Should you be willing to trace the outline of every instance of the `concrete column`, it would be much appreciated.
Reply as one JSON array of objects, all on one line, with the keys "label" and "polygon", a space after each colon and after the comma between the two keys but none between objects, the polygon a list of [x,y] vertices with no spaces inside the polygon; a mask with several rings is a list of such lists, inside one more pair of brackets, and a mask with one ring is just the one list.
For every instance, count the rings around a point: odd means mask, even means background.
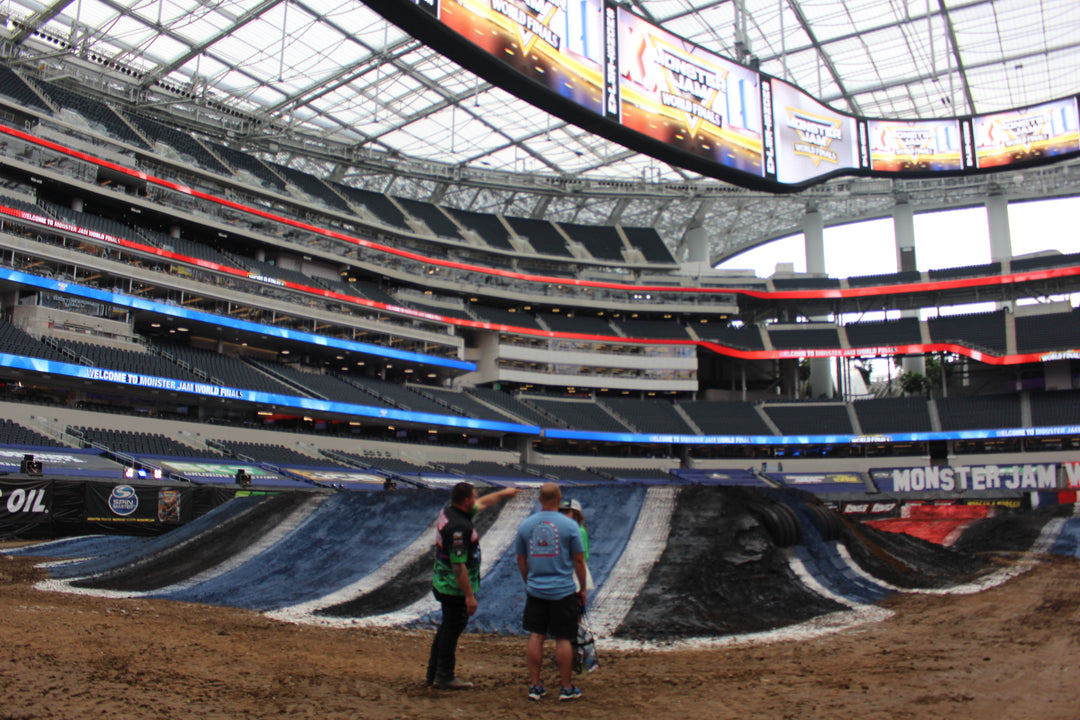
[{"label": "concrete column", "polygon": [[806,272],[811,273],[825,273],[825,264],[823,234],[823,219],[816,207],[809,206],[802,220],[802,225],[804,236],[804,243],[806,259]]},{"label": "concrete column", "polygon": [[992,261],[1000,261],[1012,258],[1011,237],[1008,212],[1008,201],[1002,193],[991,193],[986,200],[986,204]]},{"label": "concrete column", "polygon": [[[823,218],[815,206],[809,206],[802,220],[806,261],[806,272],[813,274],[826,274],[823,233]],[[833,381],[832,358],[811,358],[809,362],[810,366],[810,384],[812,397],[832,397],[835,389]],[[813,318],[824,321],[826,318]]]},{"label": "concrete column", "polygon": [[893,213],[894,225],[894,232],[898,270],[902,272],[917,270],[915,250],[915,238],[913,218],[913,208],[907,200],[903,199],[896,202]]},{"label": "concrete column", "polygon": [[[917,271],[918,267],[915,248],[915,238],[913,217],[914,213],[912,207],[905,197],[896,201],[893,212],[895,245],[898,271],[903,272]],[[925,360],[924,356],[910,356],[902,358],[902,372],[912,372],[924,375],[926,371]],[[919,313],[915,310],[906,310],[902,312],[902,317],[916,317]]]},{"label": "concrete column", "polygon": [[687,253],[686,261],[690,263],[698,263],[707,264],[710,259],[706,231],[702,224],[695,223],[687,228],[684,237],[684,242]]}]

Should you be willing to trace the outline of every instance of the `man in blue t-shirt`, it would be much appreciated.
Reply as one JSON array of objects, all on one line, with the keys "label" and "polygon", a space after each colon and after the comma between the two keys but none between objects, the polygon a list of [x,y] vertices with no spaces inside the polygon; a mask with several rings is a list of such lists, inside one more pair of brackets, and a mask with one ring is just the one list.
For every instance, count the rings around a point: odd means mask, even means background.
[{"label": "man in blue t-shirt", "polygon": [[[544,483],[540,491],[541,510],[525,519],[520,526],[515,543],[518,566],[528,591],[522,625],[530,635],[527,647],[527,665],[530,677],[529,698],[539,700],[546,692],[540,678],[544,641],[549,634],[556,640],[556,659],[560,673],[561,685],[560,700],[578,699],[582,693],[571,682],[573,652],[571,641],[576,637],[581,610],[586,602],[586,567],[581,533],[576,522],[558,511],[561,500],[561,490],[555,483]],[[575,590],[575,574],[579,582],[580,591]]]}]

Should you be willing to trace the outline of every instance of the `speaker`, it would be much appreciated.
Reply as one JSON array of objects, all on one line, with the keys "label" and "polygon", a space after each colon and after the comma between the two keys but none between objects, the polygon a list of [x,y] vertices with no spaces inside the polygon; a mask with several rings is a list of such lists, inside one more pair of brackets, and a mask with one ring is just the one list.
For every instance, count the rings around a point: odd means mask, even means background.
[{"label": "speaker", "polygon": [[20,473],[27,475],[41,475],[43,471],[42,462],[35,460],[35,456],[32,454],[25,454],[20,465]]}]

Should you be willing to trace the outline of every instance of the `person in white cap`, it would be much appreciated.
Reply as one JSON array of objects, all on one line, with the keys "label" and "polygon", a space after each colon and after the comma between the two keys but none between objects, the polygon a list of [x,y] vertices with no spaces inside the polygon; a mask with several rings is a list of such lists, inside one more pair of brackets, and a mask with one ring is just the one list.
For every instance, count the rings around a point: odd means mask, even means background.
[{"label": "person in white cap", "polygon": [[[564,499],[560,505],[560,512],[570,517],[578,523],[584,549],[584,560],[588,563],[590,553],[589,546],[589,538],[582,506],[578,500],[574,499]],[[594,590],[593,579],[591,575],[591,571],[586,566],[586,590]],[[577,583],[577,578],[575,577],[576,589],[581,590]]]}]

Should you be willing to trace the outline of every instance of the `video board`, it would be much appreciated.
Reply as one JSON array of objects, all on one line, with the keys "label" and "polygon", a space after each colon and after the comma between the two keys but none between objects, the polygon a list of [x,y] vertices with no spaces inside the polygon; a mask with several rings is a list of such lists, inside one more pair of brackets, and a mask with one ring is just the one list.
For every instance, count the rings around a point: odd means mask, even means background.
[{"label": "video board", "polygon": [[624,127],[689,153],[758,177],[763,174],[763,151],[759,73],[711,53],[652,24],[620,7],[617,15],[619,115],[616,119]]},{"label": "video board", "polygon": [[[443,24],[468,39],[500,61],[553,92],[597,113],[602,112],[603,96],[602,68],[604,57],[603,0],[440,0],[437,7],[438,17]],[[431,0],[420,0],[420,5],[429,4]]]},{"label": "video board", "polygon": [[971,119],[975,162],[977,168],[989,168],[1009,166],[1028,161],[1039,160],[1080,151],[1080,137],[1076,97],[1073,97],[1015,110],[976,116]]},{"label": "video board", "polygon": [[789,83],[774,78],[769,80],[763,92],[772,111],[771,119],[776,161],[775,179],[780,183],[795,184],[845,171],[858,170],[861,166],[856,118],[831,109]]},{"label": "video board", "polygon": [[745,187],[776,192],[795,191],[838,175],[904,176],[921,177],[1003,169],[1021,164],[1044,163],[1080,153],[1077,97],[1000,113],[941,119],[865,118],[833,108],[794,85],[713,53],[654,24],[612,0],[362,0],[366,4],[414,36],[507,91],[590,132],[666,162]]},{"label": "video board", "polygon": [[915,120],[909,121],[867,120],[870,164],[870,169],[876,172],[896,173],[958,171],[964,169],[961,141],[960,122],[954,119],[944,120]]}]

